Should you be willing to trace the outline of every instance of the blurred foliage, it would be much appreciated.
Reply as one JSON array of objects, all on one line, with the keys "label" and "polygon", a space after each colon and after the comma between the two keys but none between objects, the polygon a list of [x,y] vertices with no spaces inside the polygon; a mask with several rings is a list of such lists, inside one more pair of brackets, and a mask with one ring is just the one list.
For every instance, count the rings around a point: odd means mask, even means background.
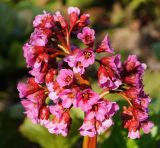
[{"label": "blurred foliage", "polygon": [[[92,26],[97,32],[96,36],[97,40],[96,46],[106,33],[110,33],[114,48],[122,50],[116,51],[122,54],[123,59],[130,53],[134,53],[138,54],[141,60],[148,63],[149,67],[144,78],[146,92],[150,94],[152,98],[152,102],[150,107],[151,115],[151,119],[154,121],[155,125],[150,135],[143,135],[140,140],[131,140],[127,138],[127,131],[121,127],[120,114],[121,111],[114,117],[115,125],[98,138],[98,148],[105,148],[107,147],[112,148],[116,147],[129,148],[144,148],[148,147],[152,148],[156,148],[160,147],[160,95],[159,91],[160,85],[160,61],[160,28],[159,30],[160,22],[160,0],[121,0],[117,1],[113,0],[51,0],[0,0],[0,30],[1,34],[0,39],[0,140],[1,138],[0,148],[38,148],[40,147],[49,148],[53,147],[58,148],[80,148],[82,143],[82,138],[79,134],[77,129],[82,124],[83,114],[80,110],[72,110],[72,114],[73,121],[70,134],[66,138],[49,134],[46,129],[40,126],[32,124],[29,120],[24,118],[22,106],[20,105],[16,88],[17,82],[21,79],[25,78],[27,69],[25,67],[25,63],[22,52],[22,47],[24,43],[29,37],[33,29],[32,26],[32,21],[35,15],[40,13],[44,10],[54,12],[61,9],[66,16],[66,8],[69,6],[77,6],[81,8],[81,11],[88,12],[91,14],[91,18]],[[125,104],[117,95],[108,95],[105,97],[114,101],[117,100],[121,107]],[[93,78],[93,90],[100,91],[97,86]],[[91,67],[89,70],[92,75],[96,75],[95,71],[95,67]],[[131,50],[125,50],[129,48]]]}]

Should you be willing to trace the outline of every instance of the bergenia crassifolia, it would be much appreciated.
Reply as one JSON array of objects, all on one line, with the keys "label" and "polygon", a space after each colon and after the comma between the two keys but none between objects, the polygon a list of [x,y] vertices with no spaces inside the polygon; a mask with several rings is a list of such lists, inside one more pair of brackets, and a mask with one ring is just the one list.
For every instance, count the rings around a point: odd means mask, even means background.
[{"label": "bergenia crassifolia", "polygon": [[[45,12],[42,14],[36,16],[33,22],[34,32],[32,33],[28,42],[24,44],[23,51],[27,66],[30,70],[29,72],[30,76],[27,80],[27,82],[20,82],[17,87],[19,92],[19,96],[22,104],[25,109],[25,114],[34,122],[42,125],[47,128],[50,133],[61,134],[67,137],[71,123],[71,117],[70,110],[73,108],[80,108],[84,113],[84,121],[79,129],[80,135],[85,136],[93,137],[102,133],[112,126],[114,122],[113,122],[112,118],[119,109],[118,104],[106,98],[106,94],[111,93],[116,93],[123,97],[128,102],[128,106],[124,106],[121,117],[123,123],[123,127],[128,129],[128,137],[133,139],[140,138],[140,128],[146,134],[150,132],[153,124],[149,119],[149,112],[148,107],[151,100],[148,95],[144,92],[142,79],[146,66],[146,65],[138,60],[136,55],[129,55],[127,59],[122,62],[120,54],[115,54],[113,48],[111,47],[108,34],[105,36],[101,43],[96,48],[94,44],[95,40],[95,30],[88,27],[90,16],[89,14],[80,14],[80,10],[75,7],[70,7],[68,10],[68,22],[58,11],[53,14]],[[97,78],[99,86],[103,91],[99,94],[91,89],[92,87],[86,74],[87,73],[86,69],[96,62],[99,63],[97,74]],[[84,49],[82,49],[70,41],[72,37],[76,39],[84,44]],[[97,55],[103,52],[103,56],[101,59],[97,59]]]}]

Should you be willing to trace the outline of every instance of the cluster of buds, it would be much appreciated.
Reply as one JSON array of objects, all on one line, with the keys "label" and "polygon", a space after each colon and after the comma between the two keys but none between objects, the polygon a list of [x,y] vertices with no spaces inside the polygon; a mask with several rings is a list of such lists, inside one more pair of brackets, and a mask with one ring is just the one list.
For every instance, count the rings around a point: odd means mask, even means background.
[{"label": "cluster of buds", "polygon": [[[67,137],[71,123],[71,116],[70,112],[72,108],[80,108],[84,113],[84,120],[79,130],[81,135],[86,136],[93,137],[104,132],[114,124],[112,118],[119,109],[117,102],[112,102],[105,98],[106,94],[111,93],[116,93],[122,96],[129,103],[129,107],[124,107],[122,114],[123,126],[129,130],[128,137],[132,138],[132,139],[140,137],[140,131],[141,127],[144,133],[149,133],[154,124],[149,120],[148,107],[150,100],[149,96],[144,93],[143,88],[142,77],[147,65],[140,63],[135,55],[130,55],[126,61],[121,62],[121,56],[118,54],[114,54],[114,49],[111,47],[108,35],[106,35],[101,43],[96,47],[94,47],[95,31],[88,27],[90,15],[88,14],[84,14],[80,15],[80,10],[75,7],[70,7],[68,10],[68,21],[63,17],[59,11],[54,14],[44,12],[43,14],[36,16],[33,22],[34,31],[31,35],[29,40],[23,47],[24,56],[28,67],[30,76],[25,83],[21,81],[17,86],[23,107],[25,108],[25,113],[34,123],[38,123],[47,128],[50,133],[61,134]],[[86,74],[87,73],[86,69],[95,62],[99,62],[99,68],[97,74],[97,78],[99,86],[103,91],[99,94],[91,89],[92,87]],[[85,44],[82,50],[71,41],[71,36]],[[104,56],[100,59],[96,59],[96,56],[102,52]]]}]

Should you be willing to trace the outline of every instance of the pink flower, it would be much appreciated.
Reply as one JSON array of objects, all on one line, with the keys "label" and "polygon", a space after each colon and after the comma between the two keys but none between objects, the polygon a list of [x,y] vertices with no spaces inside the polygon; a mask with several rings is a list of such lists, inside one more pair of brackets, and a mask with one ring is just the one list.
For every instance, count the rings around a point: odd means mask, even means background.
[{"label": "pink flower", "polygon": [[97,103],[92,106],[92,110],[91,108],[86,114],[86,119],[89,120],[93,119],[93,118],[97,120],[102,121],[106,118],[105,117],[107,110],[107,105],[105,101],[101,100],[100,99]]},{"label": "pink flower", "polygon": [[107,57],[105,57],[101,59],[101,63],[106,66],[110,68],[110,69],[114,71],[115,74],[120,75],[121,70],[122,66],[121,68],[122,65],[120,60],[121,58],[120,54],[116,54],[118,55]]},{"label": "pink flower", "polygon": [[36,58],[34,54],[34,46],[30,45],[27,43],[25,45],[24,43],[23,50],[24,56],[26,60],[27,65],[28,67],[32,67],[34,65]]},{"label": "pink flower", "polygon": [[78,39],[82,40],[83,43],[87,45],[92,46],[94,42],[95,36],[94,37],[95,31],[94,30],[89,28],[90,27],[84,27],[82,31],[82,33],[78,33],[77,38],[78,36]]},{"label": "pink flower", "polygon": [[84,136],[94,137],[96,134],[95,124],[95,120],[84,120],[84,121],[81,127],[79,128],[80,132],[81,135]]},{"label": "pink flower", "polygon": [[63,107],[66,108],[70,108],[73,103],[74,102],[75,102],[76,97],[75,92],[72,92],[74,91],[70,89],[66,89],[62,91],[59,96],[61,98]]},{"label": "pink flower", "polygon": [[27,83],[25,83],[19,82],[17,86],[17,88],[19,92],[19,97],[22,98],[26,97],[31,94],[35,93],[38,89],[39,87],[37,83],[35,82],[33,78],[29,78],[31,79],[28,79]]},{"label": "pink flower", "polygon": [[106,35],[100,45],[97,49],[96,51],[97,53],[102,52],[114,53],[114,49],[111,47],[109,37],[110,36]]},{"label": "pink flower", "polygon": [[[29,70],[29,74],[30,74],[35,77],[35,81],[38,83],[43,83],[44,81],[46,72],[42,72],[41,69],[43,68],[39,67],[37,68],[35,68],[30,71]],[[43,66],[44,66],[44,65],[43,64]]]},{"label": "pink flower", "polygon": [[43,62],[44,63],[47,63],[48,64],[49,59],[49,55],[47,53],[43,53],[38,55],[34,64],[34,68],[37,68],[42,67]]},{"label": "pink flower", "polygon": [[32,120],[33,123],[38,123],[38,119],[39,111],[40,106],[38,104],[31,102],[33,101],[26,100],[22,100],[21,103],[25,109],[25,112],[24,112],[27,116],[28,118]]},{"label": "pink flower", "polygon": [[82,53],[82,51],[78,49],[75,49],[71,55],[68,56],[63,60],[68,63],[69,66],[73,68],[73,72],[76,73],[82,74],[86,71],[85,70],[83,63],[78,59],[78,55]]},{"label": "pink flower", "polygon": [[95,60],[95,56],[94,52],[90,49],[85,49],[87,50],[84,50],[78,53],[77,57],[76,57],[78,62],[79,61],[80,61],[84,67],[88,67],[88,66],[93,64]]},{"label": "pink flower", "polygon": [[105,100],[106,104],[106,118],[110,118],[115,115],[115,114],[119,109],[119,107],[117,103],[109,101],[110,100]]},{"label": "pink flower", "polygon": [[58,102],[60,103],[56,103],[56,105],[50,105],[49,108],[50,112],[58,118],[60,118],[62,115],[64,111],[64,106],[63,108],[62,103]]},{"label": "pink flower", "polygon": [[115,75],[115,73],[110,69],[108,68],[107,70],[104,66],[100,66],[100,68],[98,70],[98,81],[101,88],[106,89],[113,90],[118,88],[122,83],[119,78],[119,76]]},{"label": "pink flower", "polygon": [[57,134],[55,135],[62,134],[63,136],[67,136],[70,126],[71,120],[69,113],[70,112],[64,112],[60,118],[55,117],[55,118],[46,125],[46,128],[48,128],[48,131],[51,133]]},{"label": "pink flower", "polygon": [[33,25],[34,27],[47,28],[52,28],[54,25],[54,19],[53,15],[49,14],[51,13],[46,13],[44,10],[44,14],[38,15],[36,16],[34,22],[33,20]]},{"label": "pink flower", "polygon": [[135,131],[131,130],[133,131],[131,131],[128,133],[128,137],[132,139],[140,138],[140,131],[139,130]]},{"label": "pink flower", "polygon": [[73,13],[77,14],[79,17],[80,13],[80,9],[76,7],[69,7],[68,10],[68,14],[71,15]]},{"label": "pink flower", "polygon": [[46,97],[45,92],[44,90],[39,90],[34,93],[27,96],[27,98],[31,101],[35,103],[43,105],[41,104],[43,104]]},{"label": "pink flower", "polygon": [[110,119],[106,119],[102,122],[98,121],[96,123],[96,128],[97,132],[99,135],[104,132],[113,125],[113,123],[112,119],[108,118]]},{"label": "pink flower", "polygon": [[72,70],[68,69],[61,69],[59,75],[57,77],[57,79],[56,79],[60,86],[63,87],[69,85],[73,82],[73,74]]},{"label": "pink flower", "polygon": [[81,28],[89,25],[90,23],[90,15],[88,14],[82,14],[80,17],[78,24],[78,28]]},{"label": "pink flower", "polygon": [[153,122],[149,121],[142,123],[142,129],[145,134],[151,133],[150,132],[154,125]]},{"label": "pink flower", "polygon": [[81,108],[82,110],[86,112],[87,111],[91,109],[92,108],[92,104],[93,105],[100,99],[98,94],[94,92],[90,89],[87,89],[83,90],[84,91],[78,93],[77,96],[77,106]]},{"label": "pink flower", "polygon": [[45,29],[37,29],[37,27],[31,35],[29,43],[30,44],[34,46],[45,46],[48,42],[48,38],[51,34],[52,33],[51,30]]},{"label": "pink flower", "polygon": [[56,11],[54,17],[54,21],[59,23],[63,30],[64,29],[67,27],[67,22],[66,21],[59,11]]},{"label": "pink flower", "polygon": [[49,91],[49,95],[48,95],[50,99],[54,101],[56,103],[57,103],[59,96],[58,96],[61,90],[61,89],[58,83],[57,82],[54,82],[50,83],[46,83],[46,85]]}]

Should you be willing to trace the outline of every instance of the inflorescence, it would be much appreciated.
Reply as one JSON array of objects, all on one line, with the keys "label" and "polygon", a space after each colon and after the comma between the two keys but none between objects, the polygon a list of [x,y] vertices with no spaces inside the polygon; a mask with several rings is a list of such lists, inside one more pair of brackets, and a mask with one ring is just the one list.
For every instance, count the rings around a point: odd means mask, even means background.
[{"label": "inflorescence", "polygon": [[[105,98],[106,93],[116,93],[123,97],[127,101],[129,105],[123,107],[121,118],[123,122],[123,127],[128,129],[128,137],[133,139],[140,138],[140,129],[142,129],[145,134],[149,133],[154,124],[149,119],[149,112],[148,107],[151,100],[148,95],[144,93],[142,78],[147,65],[140,62],[135,55],[129,55],[127,59],[123,62],[121,62],[121,54],[114,54],[114,49],[111,47],[108,35],[106,35],[101,43],[96,47],[94,47],[95,35],[94,29],[89,28],[90,20],[90,14],[84,14],[80,15],[80,10],[75,7],[70,7],[68,10],[68,22],[58,11],[53,14],[45,12],[42,14],[36,16],[33,22],[34,31],[31,35],[29,40],[23,47],[24,56],[28,67],[30,76],[25,83],[23,82],[19,82],[17,87],[19,92],[19,96],[22,104],[25,109],[25,113],[34,123],[38,123],[47,128],[50,133],[67,135],[69,131],[71,123],[71,119],[70,110],[73,108],[80,108],[84,113],[84,119],[83,123],[79,129],[81,135],[86,136],[93,137],[102,133],[112,126],[113,122],[112,118],[119,109],[117,102],[112,102]],[[86,75],[86,69],[95,62],[99,63],[97,74],[97,78],[99,86],[103,91],[99,94],[92,90],[91,84]],[[81,49],[70,41],[72,38],[79,40],[83,43],[85,48]],[[96,56],[100,53],[104,53],[102,59],[96,59]]]}]

